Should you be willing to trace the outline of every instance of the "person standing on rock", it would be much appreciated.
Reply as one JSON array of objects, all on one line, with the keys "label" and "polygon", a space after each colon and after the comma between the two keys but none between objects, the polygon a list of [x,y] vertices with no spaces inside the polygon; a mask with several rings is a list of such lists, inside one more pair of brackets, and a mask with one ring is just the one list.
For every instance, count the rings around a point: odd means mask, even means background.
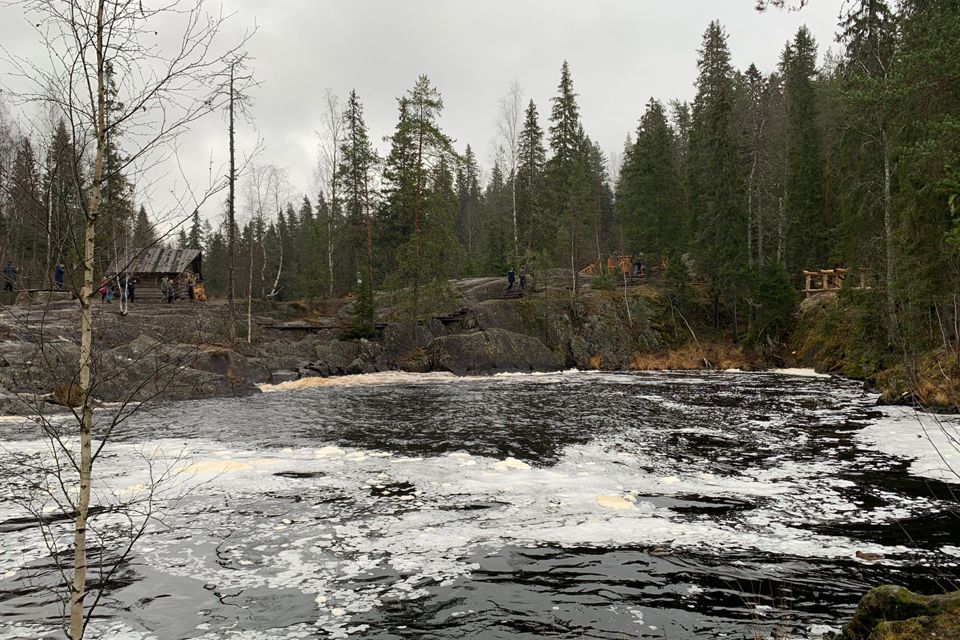
[{"label": "person standing on rock", "polygon": [[4,280],[4,290],[10,292],[14,291],[14,287],[17,279],[17,270],[12,260],[8,260],[4,268],[3,274]]},{"label": "person standing on rock", "polygon": [[514,271],[511,266],[508,271],[508,285],[507,290],[508,292],[512,291],[515,283],[515,275]]},{"label": "person standing on rock", "polygon": [[526,280],[527,276],[527,269],[525,265],[522,264],[519,276],[519,288],[521,292],[525,291]]},{"label": "person standing on rock", "polygon": [[58,261],[55,267],[55,289],[59,291],[64,291],[64,282],[65,270],[62,261]]}]

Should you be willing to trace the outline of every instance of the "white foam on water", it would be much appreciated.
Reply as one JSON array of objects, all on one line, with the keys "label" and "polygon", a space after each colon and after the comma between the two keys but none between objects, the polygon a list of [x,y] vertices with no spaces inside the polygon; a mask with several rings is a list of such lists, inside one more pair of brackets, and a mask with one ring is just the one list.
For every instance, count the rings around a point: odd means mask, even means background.
[{"label": "white foam on water", "polygon": [[883,418],[868,425],[857,434],[857,442],[868,448],[911,461],[910,474],[955,483],[960,482],[960,416],[930,414],[906,407],[882,407]]},{"label": "white foam on water", "polygon": [[[885,523],[929,508],[931,503],[883,493],[886,506],[866,511],[848,498],[852,483],[837,476],[857,463],[826,455],[814,459],[768,458],[777,464],[745,467],[725,474],[712,465],[709,472],[694,462],[665,464],[656,451],[611,437],[566,447],[548,469],[517,458],[500,459],[458,451],[432,457],[405,456],[320,442],[311,447],[252,450],[215,440],[152,440],[142,444],[113,443],[111,464],[97,467],[95,492],[101,500],[139,490],[150,481],[138,455],[145,451],[170,452],[185,481],[194,483],[195,490],[163,519],[172,528],[152,531],[138,558],[160,572],[216,584],[220,589],[261,587],[298,590],[318,607],[314,624],[282,629],[285,639],[321,627],[335,638],[361,634],[350,615],[373,609],[385,601],[424,597],[424,583],[448,584],[477,570],[470,558],[493,553],[506,546],[656,547],[659,553],[765,553],[819,559],[855,559],[857,551],[882,555],[881,563],[896,564],[919,553],[898,545],[869,545],[847,538],[813,533],[809,525],[836,522]],[[892,411],[857,436],[865,445],[898,456],[915,458],[918,470],[935,471],[934,459],[920,452],[915,433],[903,429],[913,416]],[[0,576],[47,555],[36,530],[6,533],[0,552]],[[668,508],[660,498],[680,500],[727,499],[745,506],[740,516],[696,518]],[[390,383],[372,374],[339,379],[349,384],[399,384],[437,381],[417,374],[390,374]],[[48,450],[44,441],[9,442],[3,456],[40,455]],[[587,374],[518,374],[512,377],[491,376],[502,381],[580,379]],[[723,428],[682,426],[672,432],[724,437]],[[590,380],[614,378],[623,384],[644,384],[645,377],[597,373]],[[0,500],[0,520],[23,515],[17,504]],[[385,571],[393,580],[365,581],[373,571]],[[388,496],[382,488],[400,484],[413,487]],[[244,638],[277,637],[276,631],[235,635]],[[223,638],[225,632],[212,630],[204,638]],[[443,383],[465,379],[441,375]]]},{"label": "white foam on water", "polygon": [[766,372],[777,375],[818,378],[830,378],[831,374],[819,373],[811,368],[777,368],[768,370]]},{"label": "white foam on water", "polygon": [[459,380],[470,380],[445,372],[421,373],[412,373],[396,371],[339,376],[323,377],[318,376],[302,378],[296,380],[274,384],[265,383],[257,386],[264,392],[269,393],[296,391],[315,388],[328,387],[390,386],[395,385],[455,382]]}]

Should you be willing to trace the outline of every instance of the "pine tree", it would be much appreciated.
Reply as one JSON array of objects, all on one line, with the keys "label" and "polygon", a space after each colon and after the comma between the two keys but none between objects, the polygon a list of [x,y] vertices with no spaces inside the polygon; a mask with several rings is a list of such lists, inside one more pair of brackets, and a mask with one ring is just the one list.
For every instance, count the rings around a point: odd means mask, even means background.
[{"label": "pine tree", "polygon": [[[454,155],[451,139],[441,131],[438,120],[443,107],[443,99],[424,74],[401,101],[401,117],[392,140],[392,148],[386,162],[385,177],[387,181],[388,249],[403,255],[396,262],[398,283],[411,288],[413,308],[417,309],[421,286],[427,279],[436,279],[438,273],[446,273],[452,265],[439,264],[433,261],[440,253],[425,248],[425,236],[436,237],[447,236],[447,228],[431,229],[429,225],[446,223],[446,216],[426,216],[425,202],[433,196],[435,207],[438,201],[444,201],[444,195],[431,193],[431,175],[439,186],[444,182],[438,179],[450,172],[448,162]],[[455,200],[449,216],[451,226],[456,208]]]}]

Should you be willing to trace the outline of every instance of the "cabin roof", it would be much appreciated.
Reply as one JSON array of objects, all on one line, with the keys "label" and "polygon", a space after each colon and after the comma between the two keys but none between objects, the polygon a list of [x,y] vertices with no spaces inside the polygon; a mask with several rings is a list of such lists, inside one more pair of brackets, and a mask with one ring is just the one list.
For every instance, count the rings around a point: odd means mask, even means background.
[{"label": "cabin roof", "polygon": [[122,273],[135,274],[178,274],[183,272],[201,257],[201,251],[197,249],[172,249],[164,247],[153,247],[145,249],[132,249],[127,253],[111,261],[107,273],[112,274]]}]

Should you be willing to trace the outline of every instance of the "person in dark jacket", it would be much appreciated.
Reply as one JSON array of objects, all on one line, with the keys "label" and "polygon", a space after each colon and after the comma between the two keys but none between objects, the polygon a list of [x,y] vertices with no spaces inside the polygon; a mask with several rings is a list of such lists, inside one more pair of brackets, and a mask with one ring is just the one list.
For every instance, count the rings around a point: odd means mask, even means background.
[{"label": "person in dark jacket", "polygon": [[65,270],[62,261],[58,261],[55,267],[55,289],[59,291],[64,291],[64,284]]},{"label": "person in dark jacket", "polygon": [[4,290],[12,292],[15,286],[17,278],[17,270],[14,264],[11,260],[8,260],[3,270],[4,286]]},{"label": "person in dark jacket", "polygon": [[508,283],[507,292],[512,291],[515,283],[515,275],[514,271],[511,266],[508,272]]}]

